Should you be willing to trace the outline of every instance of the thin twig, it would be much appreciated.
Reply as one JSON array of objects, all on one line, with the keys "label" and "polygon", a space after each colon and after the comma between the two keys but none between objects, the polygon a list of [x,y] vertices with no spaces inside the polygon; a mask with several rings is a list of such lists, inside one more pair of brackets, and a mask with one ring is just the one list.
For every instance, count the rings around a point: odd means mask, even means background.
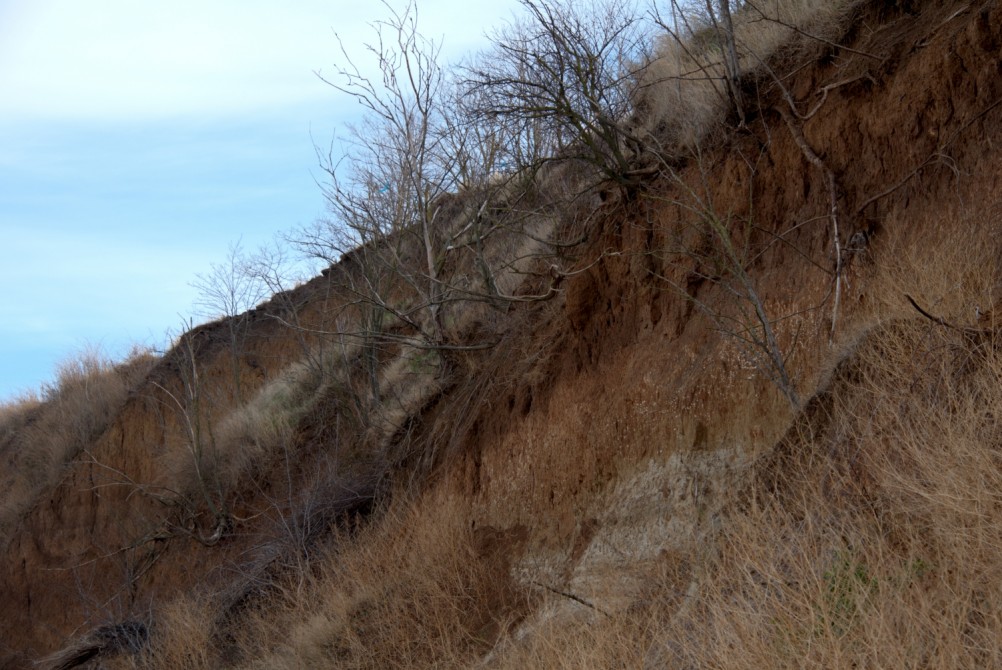
[{"label": "thin twig", "polygon": [[936,148],[926,159],[899,181],[884,191],[868,199],[856,208],[856,214],[860,214],[868,206],[901,188],[924,168],[939,159],[944,157],[943,151],[953,143],[963,131],[970,127],[974,123],[1002,104],[1002,97],[991,104],[955,130],[947,140]]},{"label": "thin twig", "polygon": [[602,614],[607,617],[612,618],[612,615],[588,601],[571,593],[563,591],[531,579],[530,583],[553,593],[569,599],[594,610]]},{"label": "thin twig", "polygon": [[795,123],[790,111],[781,106],[777,109],[787,125],[795,142],[809,162],[816,166],[822,173],[828,188],[830,205],[829,218],[831,222],[835,254],[835,285],[830,334],[830,343],[834,339],[840,302],[842,274],[842,258],[838,214],[838,194],[836,180],[833,172],[811,147],[804,136],[800,126]]}]

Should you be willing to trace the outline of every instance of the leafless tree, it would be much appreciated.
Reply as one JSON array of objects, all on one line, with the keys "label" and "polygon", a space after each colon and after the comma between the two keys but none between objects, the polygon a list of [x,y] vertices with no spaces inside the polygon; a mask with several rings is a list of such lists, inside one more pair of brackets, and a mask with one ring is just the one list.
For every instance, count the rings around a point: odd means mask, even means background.
[{"label": "leafless tree", "polygon": [[[431,345],[442,342],[441,305],[445,296],[440,278],[439,246],[435,229],[442,206],[436,200],[452,186],[454,171],[439,161],[446,152],[439,151],[446,77],[439,63],[440,45],[421,36],[417,29],[417,9],[412,1],[399,12],[384,2],[390,18],[374,23],[375,41],[365,47],[378,72],[371,76],[342,45],[343,64],[332,77],[320,75],[325,82],[357,101],[364,111],[363,120],[353,128],[343,156],[318,151],[321,167],[329,179],[323,187],[331,216],[300,236],[299,249],[333,264],[351,255],[355,272],[343,273],[349,291],[354,293],[375,399],[379,396],[375,373],[377,348],[388,318],[400,319]],[[407,307],[389,294],[403,284],[411,295]]]},{"label": "leafless tree", "polygon": [[[479,113],[483,92],[460,86],[440,64],[440,44],[422,37],[417,28],[417,8],[412,2],[397,12],[384,2],[389,18],[373,23],[375,39],[365,47],[370,67],[342,49],[343,65],[322,80],[358,102],[364,114],[342,142],[317,150],[329,216],[300,231],[292,241],[301,252],[330,264],[329,275],[343,293],[337,326],[322,335],[350,339],[360,346],[373,402],[380,402],[378,371],[380,357],[399,346],[442,352],[490,346],[488,337],[470,341],[460,336],[471,310],[498,310],[508,301],[550,297],[552,290],[540,296],[512,296],[499,286],[498,275],[521,272],[519,264],[549,250],[546,240],[523,231],[522,224],[541,210],[508,183],[520,177],[515,161],[540,154],[542,145],[532,128],[515,128],[502,122],[485,123]],[[533,243],[520,245],[512,239],[521,236]]]},{"label": "leafless tree", "polygon": [[[338,254],[343,253],[342,243],[358,248],[395,236],[414,239],[421,253],[421,270],[407,273],[406,279],[424,298],[428,320],[409,319],[432,343],[441,339],[440,307],[442,295],[433,229],[440,210],[434,201],[452,186],[449,166],[437,163],[439,138],[437,130],[441,125],[445,75],[439,63],[440,45],[421,36],[417,29],[417,8],[412,1],[400,12],[384,2],[390,18],[374,23],[376,41],[365,46],[378,68],[378,78],[368,76],[341,44],[344,65],[337,70],[335,79],[323,77],[325,82],[358,101],[366,115],[353,133],[346,156],[334,161],[333,155],[321,156],[321,166],[331,179],[324,192],[337,223],[343,227],[340,235],[330,237]],[[345,157],[350,163],[350,173],[345,179],[338,170]],[[406,265],[401,260],[394,265],[402,273]],[[381,309],[389,306],[380,294]]]},{"label": "leafless tree", "polygon": [[492,37],[493,47],[466,70],[466,85],[478,96],[479,116],[486,123],[519,129],[525,135],[531,128],[549,144],[531,157],[579,159],[596,168],[603,179],[625,186],[634,186],[641,174],[637,169],[637,158],[643,143],[627,129],[638,72],[646,59],[646,50],[651,41],[650,24],[630,0],[591,0],[582,3],[569,0],[520,0],[527,18],[499,30]]},{"label": "leafless tree", "polygon": [[248,262],[238,241],[229,247],[226,259],[223,263],[212,263],[210,273],[196,275],[196,280],[191,284],[200,294],[195,306],[201,316],[213,319],[222,317],[225,321],[235,397],[239,403],[242,397],[240,378],[240,357],[243,351],[248,321],[247,312],[260,302],[265,296],[267,289],[261,279],[248,269]]}]

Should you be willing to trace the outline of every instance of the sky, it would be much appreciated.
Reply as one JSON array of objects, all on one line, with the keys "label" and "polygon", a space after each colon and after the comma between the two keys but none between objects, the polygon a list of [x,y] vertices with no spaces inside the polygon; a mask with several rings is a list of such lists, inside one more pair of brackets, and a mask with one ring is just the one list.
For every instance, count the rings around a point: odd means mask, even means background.
[{"label": "sky", "polygon": [[[351,56],[365,62],[364,45],[374,34],[370,23],[388,16],[381,3],[353,0],[0,0],[0,295],[0,403],[50,382],[58,364],[89,350],[120,359],[134,346],[162,347],[197,310],[196,277],[225,262],[231,244],[250,251],[273,242],[277,235],[307,225],[324,214],[314,142],[325,146],[345,134],[345,124],[357,117],[358,104],[322,82],[316,73],[331,77],[342,59],[337,36]],[[484,33],[513,15],[517,0],[418,0],[418,28],[423,35],[443,42],[442,58],[452,62],[486,45]],[[404,0],[390,0],[390,6],[401,9]]]}]

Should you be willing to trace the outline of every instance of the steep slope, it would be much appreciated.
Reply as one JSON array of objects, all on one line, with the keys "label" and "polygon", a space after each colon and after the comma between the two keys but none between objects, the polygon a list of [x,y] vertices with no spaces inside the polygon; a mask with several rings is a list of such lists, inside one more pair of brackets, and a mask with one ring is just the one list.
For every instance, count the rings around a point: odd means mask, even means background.
[{"label": "steep slope", "polygon": [[[627,648],[638,640],[604,623],[657,604],[663,617],[689,615],[689,600],[712,601],[712,567],[725,561],[749,509],[760,509],[756,495],[796,498],[801,472],[796,450],[811,451],[806,434],[838,433],[837,410],[861,393],[851,380],[883,357],[903,369],[920,351],[962,351],[971,337],[994,338],[992,315],[998,299],[1002,11],[997,2],[863,3],[839,39],[770,60],[773,72],[745,77],[746,94],[760,102],[743,127],[705,141],[698,156],[662,163],[659,177],[633,199],[611,193],[576,201],[555,224],[566,238],[585,236],[584,244],[559,254],[557,271],[520,278],[517,294],[551,299],[511,303],[490,325],[494,347],[448,353],[448,375],[431,374],[404,345],[378,353],[384,381],[402,376],[393,410],[366,417],[354,400],[365,387],[353,377],[294,366],[329,340],[333,322],[352,312],[351,261],[243,317],[239,353],[225,321],[193,330],[157,365],[98,439],[72,461],[58,485],[35,504],[6,541],[0,595],[10,606],[0,625],[6,667],[23,667],[97,628],[80,649],[151,647],[150,667],[234,665],[364,667],[365,638],[403,649],[375,626],[382,602],[404,603],[393,615],[410,622],[427,613],[407,590],[411,571],[441,564],[463,579],[440,603],[475,602],[454,641],[441,631],[411,631],[451,646],[455,657],[415,648],[398,665],[465,665],[474,657],[506,668],[545,663],[544,640],[581,650],[580,625],[611,628]],[[284,437],[270,447],[239,431],[239,410],[265,416],[281,382]],[[180,637],[185,605],[205,617],[202,656],[170,656],[167,640]],[[669,665],[689,658],[670,645],[645,640],[637,664]],[[384,591],[367,594],[360,564],[395,560]],[[897,358],[880,348],[895,328],[911,329]],[[738,253],[721,252],[712,235],[721,221]],[[777,338],[774,350],[755,316],[760,304]],[[848,478],[876,478],[862,457]],[[917,312],[905,296],[955,327],[943,326]],[[213,477],[190,473],[192,462],[217,468]],[[735,587],[720,598],[737,604],[744,592]],[[347,614],[323,609],[325,601],[342,603]],[[833,483],[833,501],[854,496]],[[336,349],[350,367],[365,362]],[[456,564],[444,547],[461,546]],[[433,542],[419,533],[437,527]]]},{"label": "steep slope", "polygon": [[[669,182],[643,202],[615,207],[584,258],[601,260],[567,281],[561,303],[548,305],[520,347],[501,356],[535,355],[507,391],[508,412],[494,405],[465,452],[464,495],[474,497],[482,525],[528,528],[542,554],[533,559],[567,572],[590,545],[598,562],[615,546],[633,563],[644,546],[652,557],[681,541],[693,551],[726,495],[757,455],[772,447],[790,427],[794,415],[776,387],[756,372],[754,354],[726,332],[729,321],[707,317],[672,285],[684,287],[712,310],[726,311],[727,286],[711,281],[694,256],[680,260],[669,251],[700,200],[736,220],[746,219],[758,253],[752,273],[762,301],[773,318],[800,396],[810,398],[823,388],[833,368],[871,328],[896,317],[922,317],[907,303],[906,292],[930,305],[950,304],[950,275],[890,277],[901,270],[901,257],[931,256],[988,236],[994,246],[999,176],[995,152],[999,113],[998,10],[957,3],[924,3],[920,12],[874,5],[862,12],[847,39],[854,51],[830,56],[814,68],[795,73],[787,87],[805,110],[824,95],[824,103],[802,125],[803,138],[836,177],[841,245],[864,231],[865,248],[843,255],[846,276],[831,343],[833,271],[829,193],[823,172],[812,164],[779,114],[784,102],[775,92],[757,120],[681,175],[682,188]],[[956,321],[967,324],[976,318],[973,304]],[[981,261],[996,264],[995,249],[977,255]],[[586,569],[622,570],[618,562]],[[934,266],[949,266],[948,256]]]}]

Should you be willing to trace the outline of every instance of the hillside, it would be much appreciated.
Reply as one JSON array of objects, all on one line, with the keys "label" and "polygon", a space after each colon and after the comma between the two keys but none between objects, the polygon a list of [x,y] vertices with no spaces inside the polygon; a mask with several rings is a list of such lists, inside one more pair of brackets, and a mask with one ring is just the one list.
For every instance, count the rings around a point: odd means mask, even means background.
[{"label": "hillside", "polygon": [[[725,104],[695,121],[696,95],[707,86],[723,102],[725,87],[703,66],[673,108],[658,97],[686,78],[661,76],[656,58],[630,121],[654,147],[617,172],[575,156],[437,196],[423,208],[435,222],[361,240],[319,276],[241,315],[196,327],[163,356],[139,355],[122,364],[80,364],[41,400],[4,407],[0,422],[3,471],[0,666],[70,668],[529,667],[1002,667],[1002,432],[998,310],[1002,248],[1002,7],[996,1],[845,2],[840,14],[785,30],[783,47],[743,55],[739,110]],[[746,5],[734,21],[762,22]]]}]

